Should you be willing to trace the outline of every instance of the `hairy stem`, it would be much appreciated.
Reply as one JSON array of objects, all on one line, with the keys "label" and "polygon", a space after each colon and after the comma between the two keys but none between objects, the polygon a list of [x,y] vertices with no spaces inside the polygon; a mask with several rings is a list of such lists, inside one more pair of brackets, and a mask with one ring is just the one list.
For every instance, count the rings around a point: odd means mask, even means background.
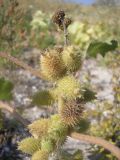
[{"label": "hairy stem", "polygon": [[0,57],[1,57],[5,58],[11,62],[12,62],[17,65],[28,71],[32,74],[36,76],[37,77],[41,78],[42,76],[40,72],[41,71],[38,71],[34,69],[28,65],[26,64],[22,61],[21,61],[14,57],[9,54],[2,52],[0,52]]},{"label": "hairy stem", "polygon": [[5,103],[1,101],[0,102],[0,109],[8,111],[9,113],[13,115],[13,117],[14,117],[22,124],[26,127],[29,123],[29,121],[28,121],[21,116],[14,108]]},{"label": "hairy stem", "polygon": [[[74,132],[72,132],[69,136],[75,139],[88,142],[92,144],[96,144],[103,147],[109,151],[119,159],[117,160],[120,160],[120,149],[114,145],[101,138],[87,135],[82,134]],[[26,127],[28,127],[26,126],[30,123],[20,115],[17,111],[7,104],[6,104],[1,101],[0,102],[0,108],[6,110],[11,113],[14,117]]]},{"label": "hairy stem", "polygon": [[64,44],[65,46],[68,45],[68,37],[67,28],[66,28],[64,20],[62,21],[64,32]]},{"label": "hairy stem", "polygon": [[115,156],[119,159],[117,160],[120,160],[120,149],[114,145],[103,139],[98,137],[91,136],[78,133],[74,132],[70,134],[70,138],[71,137],[75,139],[88,142],[92,144],[96,144],[100,146],[101,146],[109,151]]}]

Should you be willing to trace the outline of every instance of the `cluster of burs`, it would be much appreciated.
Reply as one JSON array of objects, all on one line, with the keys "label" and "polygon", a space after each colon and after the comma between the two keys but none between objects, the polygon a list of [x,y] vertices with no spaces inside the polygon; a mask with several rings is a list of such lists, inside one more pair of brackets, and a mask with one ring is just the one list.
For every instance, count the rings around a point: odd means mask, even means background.
[{"label": "cluster of burs", "polygon": [[[58,150],[65,142],[67,137],[74,128],[79,122],[83,115],[85,101],[83,96],[84,92],[82,85],[74,76],[77,71],[81,68],[83,59],[83,57],[79,47],[69,45],[62,47],[56,47],[53,49],[49,49],[41,55],[40,64],[40,68],[43,79],[49,80],[54,83],[54,87],[44,91],[40,91],[39,96],[39,102],[43,105],[49,106],[55,103],[59,104],[58,105],[58,113],[50,117],[51,118],[37,120],[28,126],[30,132],[32,136],[24,139],[19,143],[19,149],[28,154],[32,155],[32,160],[48,160],[50,156]],[[66,27],[70,24],[70,19],[66,18],[63,10],[57,11],[53,17],[53,21],[63,30],[62,24],[64,23]]]}]

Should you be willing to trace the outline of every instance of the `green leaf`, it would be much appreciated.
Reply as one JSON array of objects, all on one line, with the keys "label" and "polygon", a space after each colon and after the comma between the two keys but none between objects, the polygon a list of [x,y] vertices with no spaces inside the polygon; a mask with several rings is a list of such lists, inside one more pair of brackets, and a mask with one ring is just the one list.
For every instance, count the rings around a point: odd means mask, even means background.
[{"label": "green leaf", "polygon": [[90,121],[89,121],[86,119],[81,119],[77,125],[77,126],[74,127],[74,130],[79,133],[83,133],[87,132],[88,128],[89,130],[90,125]]},{"label": "green leaf", "polygon": [[12,99],[12,93],[13,85],[10,81],[3,79],[5,78],[0,78],[0,100],[8,100],[8,101]]},{"label": "green leaf", "polygon": [[104,57],[106,53],[110,51],[114,51],[118,46],[118,42],[116,40],[112,40],[111,43],[111,44],[104,42],[92,42],[89,46],[87,50],[87,52],[88,56],[95,57],[96,57],[99,52],[103,57]]},{"label": "green leaf", "polygon": [[40,91],[36,93],[33,97],[33,102],[32,100],[33,104],[40,106],[44,105],[47,106],[51,105],[54,101],[53,97],[50,91],[48,90],[42,90],[44,91]]},{"label": "green leaf", "polygon": [[83,97],[85,102],[88,102],[93,100],[96,99],[96,95],[95,97],[96,93],[87,88],[86,87],[83,95]]}]

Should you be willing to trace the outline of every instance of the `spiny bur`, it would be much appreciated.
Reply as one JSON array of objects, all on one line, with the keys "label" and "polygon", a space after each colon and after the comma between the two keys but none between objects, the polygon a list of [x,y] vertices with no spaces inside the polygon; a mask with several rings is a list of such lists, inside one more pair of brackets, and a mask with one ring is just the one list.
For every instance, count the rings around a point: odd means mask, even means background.
[{"label": "spiny bur", "polygon": [[41,138],[47,135],[48,128],[50,124],[50,120],[48,119],[39,119],[41,120],[37,120],[33,122],[33,123],[28,126],[30,133],[36,138]]},{"label": "spiny bur", "polygon": [[57,10],[54,14],[52,18],[53,22],[59,26],[61,25],[63,21],[65,16],[65,12],[64,11],[59,9],[60,10]]},{"label": "spiny bur", "polygon": [[80,69],[80,68],[82,64],[82,54],[79,47],[73,46],[69,46],[65,47],[62,53],[62,58],[64,62],[66,67],[67,67],[67,70],[71,72],[75,72]]},{"label": "spiny bur", "polygon": [[44,150],[49,153],[53,152],[55,148],[55,143],[48,137],[44,138],[41,142],[41,149]]},{"label": "spiny bur", "polygon": [[59,103],[59,113],[64,124],[68,125],[69,126],[74,126],[79,122],[83,115],[84,108],[84,104],[80,103],[77,99],[72,100],[68,100],[63,98],[60,98]]},{"label": "spiny bur", "polygon": [[40,64],[42,75],[43,73],[43,76],[45,79],[55,81],[59,79],[59,78],[64,76],[66,72],[66,69],[62,60],[61,56],[57,51],[53,49],[53,50],[46,51],[46,52],[43,56],[42,54]]},{"label": "spiny bur", "polygon": [[41,148],[41,139],[36,139],[32,137],[28,137],[30,138],[26,138],[22,140],[22,141],[18,143],[18,149],[24,152],[25,153],[32,155],[32,154]]},{"label": "spiny bur", "polygon": [[65,125],[61,120],[60,116],[58,115],[53,115],[51,118],[51,124],[49,128],[48,133],[51,139],[58,145],[60,145],[64,143],[66,139],[66,137],[68,133],[68,126]]},{"label": "spiny bur", "polygon": [[62,10],[57,10],[53,16],[52,19],[53,23],[57,24],[60,29],[63,30],[64,30],[64,26],[67,30],[68,27],[72,22],[71,18],[65,17],[65,12]]},{"label": "spiny bur", "polygon": [[59,54],[62,53],[63,49],[63,46],[59,45],[55,46],[55,49]]},{"label": "spiny bur", "polygon": [[[68,27],[72,22],[71,18],[65,18],[64,21],[65,27],[68,28]],[[63,24],[62,24],[58,27],[62,30],[64,30]]]},{"label": "spiny bur", "polygon": [[82,88],[79,82],[80,81],[78,81],[72,76],[66,76],[57,81],[57,85],[56,92],[57,92],[59,96],[63,96],[64,98],[64,96],[69,99],[73,99],[78,96],[81,97],[81,93],[80,92]]},{"label": "spiny bur", "polygon": [[48,160],[49,155],[48,152],[47,152],[43,150],[40,150],[34,153],[31,160]]}]

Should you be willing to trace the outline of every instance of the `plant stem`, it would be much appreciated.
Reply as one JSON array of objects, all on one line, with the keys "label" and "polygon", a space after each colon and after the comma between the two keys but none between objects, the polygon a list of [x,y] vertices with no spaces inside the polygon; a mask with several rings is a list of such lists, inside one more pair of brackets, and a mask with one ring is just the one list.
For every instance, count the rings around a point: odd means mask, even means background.
[{"label": "plant stem", "polygon": [[0,52],[0,57],[6,58],[8,60],[21,67],[27,71],[28,71],[32,74],[37,77],[42,78],[42,76],[40,72],[41,71],[38,71],[34,69],[28,65],[26,64],[22,61],[21,61],[14,57],[9,54],[2,52]]},{"label": "plant stem", "polygon": [[[117,160],[120,160],[120,149],[114,145],[101,138],[87,135],[82,134],[74,132],[72,132],[69,136],[75,139],[88,142],[92,144],[96,144],[103,147],[109,151],[113,154],[119,159]],[[29,123],[29,122],[20,115],[17,111],[7,104],[6,104],[1,101],[0,102],[0,108],[3,109],[7,110],[9,112],[20,122],[21,122],[26,128]]]},{"label": "plant stem", "polygon": [[96,137],[82,134],[74,132],[70,134],[70,138],[71,137],[75,139],[88,142],[92,144],[96,144],[103,147],[109,151],[115,156],[119,159],[117,160],[120,160],[120,149],[114,145],[103,139],[99,137]]},{"label": "plant stem", "polygon": [[23,124],[26,128],[29,123],[29,121],[25,119],[13,108],[7,104],[1,101],[0,102],[0,109],[6,110],[7,111],[11,114],[14,116],[12,117],[14,117],[22,124]]},{"label": "plant stem", "polygon": [[64,45],[67,46],[68,44],[68,37],[67,28],[66,28],[64,20],[62,21],[64,32]]}]

